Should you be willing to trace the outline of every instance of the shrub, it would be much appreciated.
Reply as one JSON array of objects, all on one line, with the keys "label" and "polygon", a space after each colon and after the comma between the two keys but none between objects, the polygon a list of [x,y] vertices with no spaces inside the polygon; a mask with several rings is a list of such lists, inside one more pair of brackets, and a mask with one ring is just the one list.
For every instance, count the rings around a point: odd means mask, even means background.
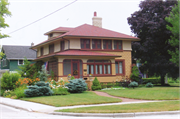
[{"label": "shrub", "polygon": [[96,76],[93,82],[93,85],[91,87],[93,91],[96,90],[101,90],[101,86],[99,81],[98,80]]},{"label": "shrub", "polygon": [[53,95],[65,95],[69,94],[68,89],[63,87],[60,87],[52,89],[53,93]]},{"label": "shrub", "polygon": [[138,87],[138,83],[134,81],[130,83],[129,86],[129,87],[133,87],[133,89],[136,87]]},{"label": "shrub", "polygon": [[61,78],[61,79],[56,82],[55,80],[51,80],[49,86],[53,89],[60,87],[65,87],[65,84],[69,83],[65,81]]},{"label": "shrub", "polygon": [[139,72],[139,70],[137,66],[133,66],[131,76],[130,74],[130,78],[134,81],[139,82],[142,78],[142,77]]},{"label": "shrub", "polygon": [[45,65],[42,65],[41,71],[37,72],[39,73],[39,76],[38,76],[40,79],[40,81],[47,81],[49,75],[46,69],[45,70]]},{"label": "shrub", "polygon": [[65,85],[68,87],[68,91],[71,93],[82,93],[82,92],[87,90],[87,85],[84,80],[80,79],[76,79],[72,80],[69,80],[69,83]]},{"label": "shrub", "polygon": [[26,97],[30,97],[41,96],[48,96],[53,94],[53,91],[50,89],[49,84],[50,83],[45,83],[44,81],[40,81],[38,82],[33,86],[28,86],[28,89],[25,90],[25,93]]},{"label": "shrub", "polygon": [[100,83],[102,89],[107,88],[107,85],[103,83]]},{"label": "shrub", "polygon": [[143,84],[146,84],[151,82],[153,84],[160,84],[161,82],[160,78],[155,78],[157,77],[153,78],[143,78]]},{"label": "shrub", "polygon": [[113,86],[113,84],[109,82],[108,82],[106,86],[108,88],[114,87]]},{"label": "shrub", "polygon": [[76,79],[75,78],[73,75],[70,80]]},{"label": "shrub", "polygon": [[24,94],[25,90],[26,88],[27,90],[27,86],[25,85],[21,86],[20,87],[15,89],[14,92],[16,96],[17,99],[25,97],[25,92]]},{"label": "shrub", "polygon": [[150,82],[146,84],[146,87],[153,87],[153,84]]},{"label": "shrub", "polygon": [[1,82],[1,89],[10,90],[11,90],[15,89],[16,85],[15,84],[17,80],[18,82],[18,80],[20,77],[21,76],[17,73],[11,73],[11,74],[7,72],[6,72],[2,75]]},{"label": "shrub", "polygon": [[0,96],[4,96],[3,95],[5,91],[5,89],[0,89]]}]

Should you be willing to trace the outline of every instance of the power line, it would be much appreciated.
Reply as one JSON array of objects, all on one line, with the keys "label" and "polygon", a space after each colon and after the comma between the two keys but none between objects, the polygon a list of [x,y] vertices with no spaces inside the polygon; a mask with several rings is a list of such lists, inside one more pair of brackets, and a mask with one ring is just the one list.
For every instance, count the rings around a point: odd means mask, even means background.
[{"label": "power line", "polygon": [[20,30],[33,24],[51,15],[63,9],[64,8],[65,8],[70,5],[76,2],[77,1],[79,0],[76,0],[72,2],[57,10],[39,19],[29,24],[18,29],[9,33],[10,34],[11,34]]}]

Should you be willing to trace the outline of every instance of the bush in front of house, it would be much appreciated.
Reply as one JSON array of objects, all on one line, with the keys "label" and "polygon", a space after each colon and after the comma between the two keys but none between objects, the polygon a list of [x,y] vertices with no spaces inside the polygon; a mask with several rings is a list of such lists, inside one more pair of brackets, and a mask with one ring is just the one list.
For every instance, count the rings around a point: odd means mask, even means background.
[{"label": "bush in front of house", "polygon": [[130,76],[130,79],[134,80],[132,81],[141,82],[139,81],[143,78],[142,77],[139,72],[139,70],[137,66],[133,66],[132,68],[132,72]]},{"label": "bush in front of house", "polygon": [[24,85],[22,86],[21,86],[17,88],[13,91],[15,95],[16,100],[17,99],[25,97],[25,93],[24,93],[27,88],[27,87],[28,86]]},{"label": "bush in front of house", "polygon": [[75,79],[73,80],[69,80],[69,83],[65,85],[68,87],[68,91],[71,93],[82,93],[82,92],[87,90],[87,86],[86,82],[82,79]]},{"label": "bush in front of house", "polygon": [[96,90],[101,90],[102,89],[101,86],[100,82],[98,80],[96,76],[93,82],[93,85],[91,87],[93,91]]},{"label": "bush in front of house", "polygon": [[1,80],[0,78],[1,82],[0,80],[1,84],[1,89],[8,90],[12,90],[16,88],[16,84],[15,84],[17,80],[18,82],[18,80],[20,77],[21,76],[17,73],[13,73],[5,72],[2,76]]},{"label": "bush in front of house", "polygon": [[156,77],[154,78],[143,78],[143,84],[146,84],[151,82],[153,84],[160,84],[161,82],[160,78]]},{"label": "bush in front of house", "polygon": [[132,82],[127,86],[132,87],[133,87],[133,89],[136,87],[138,87],[138,83],[134,81]]},{"label": "bush in front of house", "polygon": [[50,83],[45,83],[44,81],[40,81],[38,82],[33,86],[28,86],[28,90],[27,88],[24,93],[25,93],[26,97],[30,97],[43,96],[49,96],[53,94],[53,91],[50,89],[49,84]]},{"label": "bush in front of house", "polygon": [[76,78],[73,76],[69,79],[72,80]]},{"label": "bush in front of house", "polygon": [[150,82],[145,85],[147,87],[153,87],[153,84]]},{"label": "bush in front of house", "polygon": [[38,76],[40,79],[40,81],[47,81],[48,79],[49,74],[48,73],[46,69],[45,70],[45,65],[42,65],[41,71],[38,72],[39,75]]},{"label": "bush in front of house", "polygon": [[53,93],[53,95],[65,95],[69,94],[68,89],[64,87],[60,87],[52,89]]}]

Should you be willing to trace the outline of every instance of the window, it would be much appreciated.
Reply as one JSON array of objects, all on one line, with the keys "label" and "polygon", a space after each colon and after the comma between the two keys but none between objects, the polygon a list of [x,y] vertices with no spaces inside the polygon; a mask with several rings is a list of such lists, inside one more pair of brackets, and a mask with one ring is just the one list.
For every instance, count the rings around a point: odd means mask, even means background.
[{"label": "window", "polygon": [[7,66],[7,60],[5,59],[2,60],[3,67]]},{"label": "window", "polygon": [[43,56],[43,50],[44,50],[42,46],[40,49],[40,55]]},{"label": "window", "polygon": [[49,54],[54,53],[54,44],[50,44],[52,45],[49,45]]},{"label": "window", "polygon": [[122,41],[118,40],[114,40],[114,50],[122,50]]},{"label": "window", "polygon": [[63,71],[64,75],[72,74],[71,73],[71,60],[64,60],[63,63]]},{"label": "window", "polygon": [[87,74],[102,75],[107,74],[111,74],[111,62],[108,60],[88,60],[87,63]]},{"label": "window", "polygon": [[92,39],[92,49],[101,49],[101,40],[96,39]]},{"label": "window", "polygon": [[61,43],[61,51],[65,50],[64,49],[64,41],[61,41],[60,45]]},{"label": "window", "polygon": [[103,40],[103,48],[106,49],[112,49],[112,41],[110,40]]},{"label": "window", "polygon": [[81,39],[81,49],[90,49],[90,39]]},{"label": "window", "polygon": [[18,65],[23,65],[24,63],[24,61],[22,60],[18,60]]},{"label": "window", "polygon": [[124,74],[124,61],[117,61],[115,62],[116,74]]}]

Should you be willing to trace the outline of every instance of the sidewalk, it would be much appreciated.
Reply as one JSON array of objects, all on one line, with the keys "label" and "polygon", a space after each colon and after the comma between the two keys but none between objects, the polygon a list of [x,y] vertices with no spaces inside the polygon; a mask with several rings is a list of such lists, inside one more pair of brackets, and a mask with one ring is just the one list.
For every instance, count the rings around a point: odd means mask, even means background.
[{"label": "sidewalk", "polygon": [[179,114],[180,112],[180,111],[173,111],[167,112],[169,111],[163,112],[152,112],[134,113],[114,113],[110,114],[94,113],[95,114],[89,113],[70,113],[58,112],[54,112],[55,110],[64,109],[76,108],[83,107],[99,106],[112,105],[118,105],[129,104],[138,103],[155,102],[159,102],[157,101],[145,101],[143,100],[128,102],[110,103],[102,104],[82,105],[71,106],[63,107],[56,107],[42,104],[31,102],[21,100],[17,99],[12,99],[8,98],[0,97],[0,104],[8,105],[9,106],[20,109],[32,112],[37,112],[51,114],[59,115],[74,116],[84,116],[89,117],[87,116],[106,117],[121,117],[138,116],[151,115],[168,114]]}]

